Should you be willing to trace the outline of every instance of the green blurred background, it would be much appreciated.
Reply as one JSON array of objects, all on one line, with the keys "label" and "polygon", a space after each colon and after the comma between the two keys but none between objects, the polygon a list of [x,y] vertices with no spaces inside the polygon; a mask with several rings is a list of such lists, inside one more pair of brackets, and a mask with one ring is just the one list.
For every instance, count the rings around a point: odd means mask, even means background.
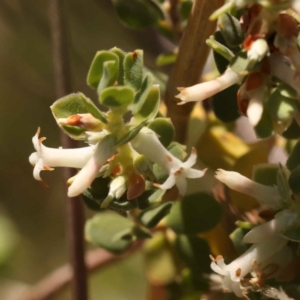
[{"label": "green blurred background", "polygon": [[[15,292],[25,284],[33,284],[50,272],[68,260],[68,250],[66,242],[65,203],[63,195],[64,184],[61,170],[57,169],[53,172],[43,172],[42,176],[50,187],[46,188],[32,178],[32,167],[27,160],[33,149],[31,139],[40,125],[43,136],[48,137],[44,144],[51,147],[60,147],[59,136],[60,132],[53,118],[49,107],[55,100],[49,19],[49,1],[21,0],[1,0],[0,5],[0,74],[1,124],[0,135],[1,143],[0,154],[2,159],[0,177],[1,196],[0,215],[0,299],[15,299],[11,292]],[[153,30],[133,31],[122,26],[109,0],[64,0],[64,8],[68,34],[73,92],[81,91],[95,99],[97,95],[87,87],[85,78],[91,61],[96,51],[116,46],[126,51],[141,48],[145,50],[145,61],[147,66],[153,67],[155,58],[162,50],[164,42]],[[146,282],[141,253],[136,255],[114,266],[95,272],[89,279],[90,299],[146,299]],[[67,291],[55,299],[70,299],[71,295]],[[85,211],[87,216],[92,212]]]}]

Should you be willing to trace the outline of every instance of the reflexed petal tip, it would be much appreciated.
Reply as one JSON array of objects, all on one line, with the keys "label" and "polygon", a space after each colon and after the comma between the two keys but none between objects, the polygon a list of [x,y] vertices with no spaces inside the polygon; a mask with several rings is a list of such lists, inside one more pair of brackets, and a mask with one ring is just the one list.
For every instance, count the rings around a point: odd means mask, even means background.
[{"label": "reflexed petal tip", "polygon": [[215,178],[216,178],[223,183],[225,183],[227,178],[228,178],[229,172],[222,169],[217,169],[215,173]]},{"label": "reflexed petal tip", "polygon": [[181,100],[181,102],[178,102],[177,105],[182,105],[186,103],[187,101],[188,103],[187,91],[186,93],[186,88],[182,87],[178,87],[177,89],[180,93],[174,97],[177,98]]},{"label": "reflexed petal tip", "polygon": [[195,148],[193,146],[191,153],[189,157],[182,165],[184,168],[189,168],[193,166],[196,162],[197,158],[197,152]]}]

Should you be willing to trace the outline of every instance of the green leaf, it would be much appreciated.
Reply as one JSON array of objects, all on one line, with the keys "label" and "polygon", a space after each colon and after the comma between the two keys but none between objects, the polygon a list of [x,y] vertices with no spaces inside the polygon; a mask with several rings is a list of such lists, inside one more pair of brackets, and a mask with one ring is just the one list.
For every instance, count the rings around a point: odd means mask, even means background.
[{"label": "green leaf", "polygon": [[72,126],[64,125],[60,127],[72,138],[78,140],[84,140],[86,138],[83,134],[86,130],[86,129],[78,127],[79,126]]},{"label": "green leaf", "polygon": [[193,237],[185,235],[178,235],[175,241],[175,246],[177,250],[180,257],[195,274],[200,274],[206,272],[210,272],[210,266],[211,260],[210,262],[209,256],[211,252],[208,243],[203,239],[197,237]]},{"label": "green leaf", "polygon": [[184,161],[186,159],[187,155],[186,150],[186,146],[181,144],[177,142],[171,142],[169,146],[167,147],[168,151],[172,153],[175,157],[182,161]]},{"label": "green leaf", "polygon": [[279,169],[279,165],[275,164],[264,163],[262,164],[254,165],[253,168],[252,178],[254,181],[264,185],[271,186],[273,186],[277,184],[277,174]]},{"label": "green leaf", "polygon": [[170,144],[174,138],[175,134],[175,130],[173,125],[170,119],[166,118],[156,118],[147,126],[157,134],[162,145],[167,148]]},{"label": "green leaf", "polygon": [[83,191],[82,197],[86,206],[90,209],[94,211],[101,211],[101,208],[99,203],[93,199],[93,198],[90,192],[86,191],[84,193]]},{"label": "green leaf", "polygon": [[272,119],[266,109],[264,109],[261,119],[258,124],[254,127],[257,136],[261,138],[267,138],[273,135],[274,134],[273,123]]},{"label": "green leaf", "polygon": [[294,119],[291,124],[282,134],[283,137],[287,139],[299,139],[300,137],[300,127],[296,121]]},{"label": "green leaf", "polygon": [[[227,67],[230,61],[234,58],[234,54],[231,50],[221,43],[217,41],[215,35],[216,37],[218,33],[217,31],[214,36],[210,36],[210,38],[206,40],[206,44],[211,48],[213,49],[213,51],[217,53],[227,60],[223,63],[225,64],[225,62]],[[221,71],[223,71],[222,73],[225,71],[223,70]],[[223,67],[222,69],[224,69]]]},{"label": "green leaf", "polygon": [[158,189],[148,198],[150,203],[156,203],[161,202],[163,197],[167,191],[168,190]]},{"label": "green leaf", "polygon": [[173,51],[172,52],[164,53],[161,54],[157,57],[155,62],[158,67],[160,67],[172,64],[176,62],[177,57],[178,53]]},{"label": "green leaf", "polygon": [[152,170],[152,165],[150,161],[143,155],[138,155],[134,160],[134,167],[136,171],[140,174],[145,175],[143,176],[148,177],[153,180],[155,179]]},{"label": "green leaf", "polygon": [[218,20],[218,25],[224,38],[229,46],[231,47],[235,47],[240,45],[244,40],[244,33],[241,27],[240,21],[228,13],[225,13],[220,16]]},{"label": "green leaf", "polygon": [[242,49],[230,62],[230,68],[235,72],[241,75],[245,75],[254,68],[253,64],[247,56],[247,51],[243,50]]},{"label": "green leaf", "polygon": [[141,87],[141,89],[136,93],[134,101],[131,106],[132,113],[134,114],[140,110],[146,100],[150,90],[152,88],[154,79],[153,80],[153,76],[149,73],[147,73],[144,78]]},{"label": "green leaf", "polygon": [[142,212],[139,217],[141,224],[145,226],[145,227],[152,228],[156,226],[159,222],[162,219],[169,213],[172,206],[172,202],[164,202],[159,204],[153,205]]},{"label": "green leaf", "polygon": [[291,91],[289,87],[288,88],[286,84],[280,84],[271,94],[266,103],[265,106],[268,112],[273,119],[285,122],[290,121],[295,114],[299,111],[298,109],[297,102],[294,98],[286,96],[291,96]]},{"label": "green leaf", "polygon": [[235,84],[224,90],[214,95],[212,101],[213,109],[215,114],[217,118],[224,122],[232,122],[234,121],[241,116],[240,112],[239,111],[237,100],[237,95],[239,88],[239,86]]},{"label": "green leaf", "polygon": [[137,198],[136,199],[138,204],[138,208],[141,210],[145,210],[146,209],[150,206],[149,195],[151,195],[151,191],[147,190],[145,191],[144,192],[144,193]]},{"label": "green leaf", "polygon": [[124,84],[124,71],[123,66],[124,62],[125,54],[122,50],[116,47],[113,48],[109,51],[117,55],[119,59],[119,61],[118,68],[119,66],[117,81],[119,86]]},{"label": "green leaf", "polygon": [[[96,107],[94,103],[83,94],[81,93],[75,93],[64,97],[54,102],[51,108],[53,114],[56,119],[61,118],[66,118],[73,115],[89,113],[102,122],[107,124],[107,120],[104,114]],[[73,126],[61,126],[71,137],[75,138],[83,133],[85,129],[79,127]]]},{"label": "green leaf", "polygon": [[105,211],[107,212],[100,213],[96,215],[91,219],[87,221],[85,228],[85,234],[88,240],[100,247],[114,253],[121,253],[130,247],[133,237],[131,233],[135,224],[129,219],[123,217],[116,213],[111,211]]},{"label": "green leaf", "polygon": [[143,121],[146,120],[150,121],[154,119],[157,114],[159,108],[160,100],[160,91],[158,86],[156,85],[155,85],[151,87],[149,92],[143,104],[139,110],[135,113],[132,121],[135,125],[136,122],[138,124]]},{"label": "green leaf", "polygon": [[114,68],[115,67],[117,71],[119,67],[119,58],[116,54],[109,51],[98,51],[95,56],[90,67],[87,77],[87,84],[93,88],[97,88],[101,79],[103,75],[104,69],[104,63],[110,61],[115,62]]},{"label": "green leaf", "polygon": [[207,231],[215,227],[220,220],[222,214],[222,210],[220,206],[213,197],[207,194],[203,193],[197,193],[186,196],[180,201],[176,202],[173,206],[171,212],[168,216],[166,221],[168,226],[172,229],[178,234],[183,234],[194,235],[201,232]]},{"label": "green leaf", "polygon": [[296,228],[290,229],[283,233],[283,236],[292,241],[299,242],[300,242],[300,228],[298,227]]},{"label": "green leaf", "polygon": [[278,191],[282,199],[282,202],[284,202],[287,204],[288,204],[288,200],[290,196],[290,191],[288,181],[288,175],[286,170],[284,170],[281,164],[279,164],[279,168],[277,172],[277,180],[276,180]]},{"label": "green leaf", "polygon": [[300,165],[300,140],[294,147],[291,154],[288,159],[286,164],[287,168],[291,171],[296,168],[296,167]]},{"label": "green leaf", "polygon": [[218,70],[220,74],[223,74],[229,65],[229,62],[233,59],[234,55],[234,53],[232,53],[232,50],[228,48],[223,36],[220,31],[216,31],[214,35],[209,38],[206,42],[208,46],[212,47],[213,51],[214,60]]},{"label": "green leaf", "polygon": [[147,121],[141,122],[138,126],[134,127],[130,130],[122,137],[118,140],[117,145],[118,146],[120,146],[129,142],[134,138],[135,138],[140,131],[145,125],[146,127]]},{"label": "green leaf", "polygon": [[97,177],[99,178],[95,178],[90,187],[88,190],[92,195],[95,198],[99,200],[103,200],[107,197],[109,190],[109,186],[111,179],[109,178]]},{"label": "green leaf", "polygon": [[129,86],[133,88],[137,92],[141,87],[143,75],[143,51],[141,50],[135,50],[135,51],[126,55],[123,63],[124,71],[124,84]]},{"label": "green leaf", "polygon": [[100,95],[100,103],[107,106],[111,108],[115,108],[127,106],[131,104],[133,102],[134,98],[134,92],[130,87],[116,86],[114,87],[109,87],[102,91]]},{"label": "green leaf", "polygon": [[100,94],[102,90],[110,86],[113,86],[117,79],[118,73],[118,66],[116,62],[114,61],[105,61],[103,65],[103,74],[100,80],[97,90],[98,94]]},{"label": "green leaf", "polygon": [[300,165],[293,169],[289,177],[288,182],[290,188],[294,194],[299,195],[300,195],[300,183],[299,185],[300,179]]},{"label": "green leaf", "polygon": [[151,0],[112,0],[119,17],[124,24],[132,28],[139,29],[148,27],[155,24],[159,20],[164,18],[164,14],[159,5],[155,1]]},{"label": "green leaf", "polygon": [[235,248],[239,255],[245,252],[250,246],[249,244],[245,244],[243,241],[243,239],[247,232],[250,230],[242,228],[237,228],[229,236],[232,241]]}]

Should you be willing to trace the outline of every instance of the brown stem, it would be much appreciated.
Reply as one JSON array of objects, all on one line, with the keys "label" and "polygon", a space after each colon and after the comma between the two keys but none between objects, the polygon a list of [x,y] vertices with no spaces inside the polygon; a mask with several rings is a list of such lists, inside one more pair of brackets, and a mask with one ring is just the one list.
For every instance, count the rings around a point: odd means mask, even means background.
[{"label": "brown stem", "polygon": [[[72,281],[73,277],[72,267],[68,264],[60,267],[52,272],[43,279],[29,290],[22,294],[17,300],[48,300],[59,294],[68,284]],[[102,249],[98,249],[90,251],[86,254],[85,261],[86,269],[90,272],[98,270],[108,266],[131,255],[141,248],[143,242],[136,242],[128,251],[121,255],[115,255],[106,251]]]},{"label": "brown stem", "polygon": [[187,26],[183,35],[179,49],[178,57],[171,74],[167,87],[165,100],[168,110],[168,116],[172,119],[176,132],[176,137],[179,142],[185,142],[189,116],[195,104],[191,103],[181,106],[177,106],[175,96],[178,93],[176,89],[178,87],[187,87],[198,83],[208,56],[209,48],[206,44],[206,40],[215,30],[216,26],[216,22],[211,22],[207,19],[215,10],[221,6],[224,1],[222,0],[195,0],[194,5],[189,18]]},{"label": "brown stem", "polygon": [[173,28],[173,32],[177,35],[176,36],[180,38],[181,34],[180,25],[180,18],[178,14],[178,0],[169,0],[170,4],[170,12],[169,12],[172,23]]},{"label": "brown stem", "polygon": [[[81,197],[69,198],[66,194],[67,209],[67,230],[71,265],[74,276],[72,276],[72,299],[77,300],[87,300],[87,289],[86,270],[84,260],[84,234],[83,230],[84,226],[84,214],[82,204]],[[71,93],[71,82],[68,53],[68,45],[67,36],[65,31],[63,11],[63,0],[50,0],[50,22],[51,26],[54,72],[55,88],[56,96],[59,98]],[[63,148],[74,148],[77,146],[75,141],[71,140],[69,137],[62,133],[61,136],[61,143]],[[74,170],[66,168],[64,174],[64,183],[71,177],[75,175]]]}]

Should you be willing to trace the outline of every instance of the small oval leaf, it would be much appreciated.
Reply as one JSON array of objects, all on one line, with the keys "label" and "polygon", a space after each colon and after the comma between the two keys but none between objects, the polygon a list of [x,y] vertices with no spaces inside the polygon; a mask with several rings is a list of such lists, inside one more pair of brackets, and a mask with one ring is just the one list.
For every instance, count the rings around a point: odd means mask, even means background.
[{"label": "small oval leaf", "polygon": [[172,202],[164,202],[150,207],[142,212],[139,217],[141,224],[145,226],[145,227],[152,228],[156,226],[162,218],[163,218],[169,213],[172,206]]},{"label": "small oval leaf", "polygon": [[291,154],[288,159],[286,164],[287,168],[291,171],[300,165],[300,140],[294,147]]},{"label": "small oval leaf", "polygon": [[210,262],[209,256],[211,252],[208,244],[205,240],[201,238],[184,235],[178,235],[175,242],[175,246],[177,250],[180,257],[195,274],[200,274],[206,272],[210,272],[210,266],[211,260]]},{"label": "small oval leaf", "polygon": [[133,88],[137,92],[141,87],[143,75],[143,51],[141,50],[135,50],[135,51],[126,55],[123,63],[124,71],[124,84],[129,86]]},{"label": "small oval leaf", "polygon": [[102,91],[100,95],[100,103],[109,107],[112,108],[122,107],[130,105],[133,102],[134,98],[134,92],[131,88],[127,87],[118,86],[116,87],[109,87]]},{"label": "small oval leaf", "polygon": [[100,213],[96,215],[91,219],[87,221],[85,228],[85,233],[88,240],[100,247],[102,247],[107,250],[114,253],[121,253],[128,249],[132,242],[132,236],[131,232],[134,226],[134,223],[128,219],[123,217],[116,213],[111,211],[105,211],[107,212]]},{"label": "small oval leaf", "polygon": [[208,231],[217,225],[221,218],[222,210],[220,206],[213,197],[207,194],[203,193],[196,193],[184,197],[182,200],[175,203],[174,204],[171,211],[166,220],[168,226],[176,232],[176,233],[181,234],[194,235],[200,232]]},{"label": "small oval leaf", "polygon": [[160,93],[159,86],[157,85],[153,85],[150,89],[148,94],[143,104],[139,110],[139,111],[135,113],[133,119],[132,118],[132,123],[136,124],[137,123],[138,124],[143,121],[146,120],[150,121],[154,119],[157,114],[159,108],[160,100]]},{"label": "small oval leaf", "polygon": [[119,17],[124,24],[132,28],[139,29],[148,27],[155,24],[159,20],[164,18],[164,14],[159,5],[155,1],[151,0],[112,0]]},{"label": "small oval leaf", "polygon": [[118,71],[119,65],[119,58],[116,54],[109,51],[98,51],[95,56],[91,64],[87,77],[87,84],[93,88],[97,88],[102,77],[104,69],[104,63],[108,61],[111,61],[115,62],[115,66]]},{"label": "small oval leaf", "polygon": [[175,130],[173,125],[170,119],[166,118],[157,118],[153,120],[148,126],[150,129],[157,133],[159,139],[163,146],[167,148],[170,144],[174,138],[175,134]]}]

